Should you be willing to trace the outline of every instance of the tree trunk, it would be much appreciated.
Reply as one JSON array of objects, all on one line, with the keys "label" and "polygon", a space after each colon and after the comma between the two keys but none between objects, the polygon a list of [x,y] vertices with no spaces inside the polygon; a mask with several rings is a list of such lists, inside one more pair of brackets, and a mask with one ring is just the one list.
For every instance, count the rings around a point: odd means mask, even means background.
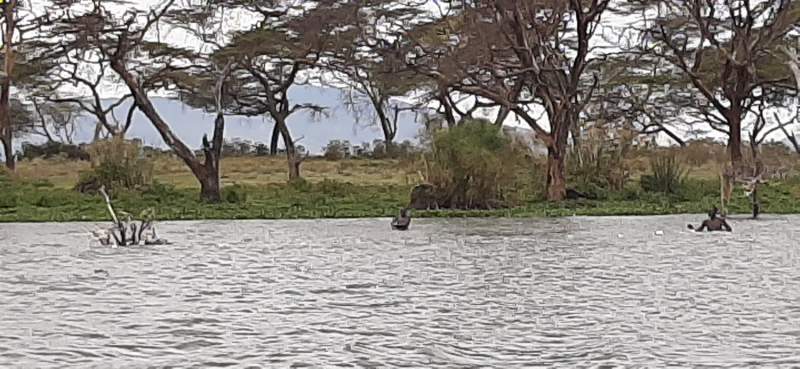
[{"label": "tree trunk", "polygon": [[384,144],[387,154],[391,157],[394,153],[394,139],[396,135],[396,126],[399,115],[399,110],[395,110],[395,113],[393,117],[394,120],[387,115],[384,110],[385,103],[377,103],[375,106],[384,136]]},{"label": "tree trunk", "polygon": [[394,158],[396,153],[396,146],[394,142],[395,133],[390,131],[384,131],[384,146],[386,155],[391,158]]},{"label": "tree trunk", "polygon": [[581,138],[581,126],[578,124],[581,122],[580,117],[580,108],[569,113],[570,123],[567,129],[571,137],[572,145],[576,148],[580,148]]},{"label": "tree trunk", "polygon": [[223,141],[225,120],[222,113],[217,113],[214,124],[212,138],[212,142],[209,143],[206,136],[204,135],[202,145],[205,158],[200,171],[196,175],[201,185],[201,199],[216,201],[221,200],[220,171],[220,167],[219,163],[221,154],[221,149]]},{"label": "tree trunk", "polygon": [[95,127],[92,142],[93,143],[99,142],[101,138],[101,135],[103,127],[102,123],[98,120],[98,121],[95,125]]},{"label": "tree trunk", "polygon": [[581,134],[580,130],[578,126],[573,124],[570,128],[572,143],[575,148],[580,147],[580,141],[581,137],[580,134]]},{"label": "tree trunk", "polygon": [[3,134],[0,138],[2,142],[4,149],[4,154],[6,161],[5,163],[7,168],[14,172],[16,163],[14,159],[12,140],[12,136]]},{"label": "tree trunk", "polygon": [[9,106],[9,85],[8,80],[2,83],[0,95],[0,141],[4,147],[5,163],[7,168],[12,171],[15,169],[15,163],[13,153],[13,130],[11,124],[11,118]]},{"label": "tree trunk", "polygon": [[17,19],[14,10],[17,5],[17,0],[11,0],[0,3],[0,8],[4,14],[3,43],[4,62],[3,67],[4,76],[0,76],[0,141],[3,145],[6,162],[6,167],[12,171],[15,169],[15,162],[13,152],[13,130],[9,104],[11,79],[14,64],[14,57],[12,48]]},{"label": "tree trunk", "polygon": [[396,131],[397,123],[399,116],[400,110],[395,107],[394,113],[391,117],[386,113],[391,110],[391,108],[387,109],[388,102],[388,98],[382,98],[374,97],[375,95],[370,94],[369,97],[372,105],[375,111],[384,136],[384,143],[387,154],[391,155],[392,151],[390,150],[393,146],[393,142],[397,132]]},{"label": "tree trunk", "polygon": [[297,156],[296,152],[292,154],[288,154],[287,150],[287,160],[289,168],[289,179],[292,180],[301,178],[300,167],[302,160]]},{"label": "tree trunk", "polygon": [[292,141],[291,135],[283,119],[276,119],[275,124],[284,142],[289,170],[289,180],[299,179],[301,176],[300,166],[302,162],[302,158],[298,155],[294,141]]},{"label": "tree trunk", "polygon": [[741,132],[741,115],[738,109],[732,109],[728,115],[727,119],[729,124],[729,132],[728,149],[731,163],[735,168],[743,163]]},{"label": "tree trunk", "polygon": [[217,170],[212,173],[205,169],[203,175],[198,177],[201,187],[201,199],[205,200],[216,201],[221,201],[221,191],[219,171],[217,166]]},{"label": "tree trunk", "polygon": [[758,158],[759,156],[759,153],[758,144],[751,140],[750,145],[751,152],[751,156],[754,163]]},{"label": "tree trunk", "polygon": [[274,125],[271,137],[270,145],[269,147],[270,155],[277,155],[278,149],[278,141],[280,137],[280,132],[277,121]]},{"label": "tree trunk", "polygon": [[447,123],[449,128],[453,127],[457,125],[452,107],[450,106],[446,96],[446,92],[442,92],[439,97],[439,102],[444,110],[443,112],[444,118]]},{"label": "tree trunk", "polygon": [[498,126],[498,127],[502,127],[502,126],[504,122],[507,118],[511,111],[511,110],[508,106],[502,105],[495,120],[494,124]]},{"label": "tree trunk", "polygon": [[563,201],[566,197],[565,159],[566,136],[563,143],[563,144],[554,143],[554,145],[548,147],[547,170],[546,194],[549,201]]},{"label": "tree trunk", "polygon": [[566,180],[565,176],[566,168],[565,164],[566,156],[566,150],[569,134],[574,123],[573,118],[567,107],[560,106],[551,116],[551,127],[550,141],[548,147],[546,193],[548,201],[563,201],[566,197]]},{"label": "tree trunk", "polygon": [[4,149],[5,161],[6,167],[13,172],[15,168],[15,162],[13,154],[13,131],[11,123],[11,118],[9,104],[9,85],[7,81],[2,84],[2,92],[0,92],[0,141],[2,144]]}]

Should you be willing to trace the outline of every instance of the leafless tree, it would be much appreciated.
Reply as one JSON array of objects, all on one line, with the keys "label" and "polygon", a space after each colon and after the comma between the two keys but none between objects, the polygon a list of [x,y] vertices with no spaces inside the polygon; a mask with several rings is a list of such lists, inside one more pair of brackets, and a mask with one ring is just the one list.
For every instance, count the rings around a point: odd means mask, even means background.
[{"label": "leafless tree", "polygon": [[417,104],[406,104],[392,100],[392,98],[403,95],[403,91],[396,89],[405,81],[404,77],[394,76],[387,74],[377,75],[367,67],[351,66],[353,67],[342,68],[341,72],[327,77],[333,82],[339,85],[345,106],[355,119],[357,124],[365,120],[370,125],[375,125],[381,128],[387,148],[391,148],[397,133],[400,116],[404,112],[412,112],[418,108]]}]

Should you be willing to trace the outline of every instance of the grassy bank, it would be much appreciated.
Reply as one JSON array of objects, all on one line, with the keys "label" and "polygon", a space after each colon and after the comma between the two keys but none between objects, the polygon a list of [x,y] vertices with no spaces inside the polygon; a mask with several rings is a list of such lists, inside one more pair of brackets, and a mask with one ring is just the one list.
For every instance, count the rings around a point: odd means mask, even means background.
[{"label": "grassy bank", "polygon": [[[268,219],[291,218],[376,217],[392,217],[399,207],[408,202],[411,188],[424,178],[419,164],[413,160],[383,160],[363,158],[352,158],[333,161],[320,158],[309,159],[303,166],[304,181],[287,184],[284,158],[260,157],[227,158],[222,161],[225,202],[221,203],[206,203],[198,201],[198,184],[179,160],[166,156],[153,159],[152,184],[138,190],[119,190],[112,192],[116,209],[130,211],[135,217],[143,210],[153,207],[159,220],[196,219]],[[561,216],[568,215],[650,215],[680,213],[704,213],[713,204],[719,204],[719,185],[717,164],[705,162],[688,167],[688,174],[679,191],[671,194],[656,193],[643,190],[637,180],[647,169],[632,171],[633,179],[618,191],[586,186],[598,199],[592,200],[583,199],[554,203],[542,201],[541,189],[528,173],[521,173],[519,183],[507,191],[517,205],[509,209],[489,211],[417,211],[412,215],[419,217]],[[0,177],[0,221],[107,221],[108,215],[101,195],[80,195],[72,189],[78,179],[78,173],[89,168],[89,163],[55,159],[37,160],[20,162],[17,172]],[[785,180],[772,180],[769,186],[760,187],[762,213],[800,213],[800,176],[791,172]],[[731,212],[736,213],[750,213],[750,204],[738,186],[732,196]],[[631,167],[643,160],[639,157],[630,159]]]}]

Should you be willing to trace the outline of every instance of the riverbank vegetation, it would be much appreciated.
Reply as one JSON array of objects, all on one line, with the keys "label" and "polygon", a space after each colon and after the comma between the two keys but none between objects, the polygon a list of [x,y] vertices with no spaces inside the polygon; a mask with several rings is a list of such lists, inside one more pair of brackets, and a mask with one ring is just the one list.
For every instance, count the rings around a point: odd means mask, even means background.
[{"label": "riverbank vegetation", "polygon": [[[726,162],[724,145],[708,141],[694,141],[685,147],[641,148],[629,145],[614,146],[612,139],[604,143],[585,141],[581,151],[570,151],[567,174],[575,198],[557,202],[546,201],[542,186],[546,157],[534,154],[525,146],[474,122],[436,133],[425,148],[409,148],[391,158],[374,158],[370,154],[354,155],[355,151],[334,142],[338,155],[306,158],[303,178],[287,181],[285,161],[279,157],[237,153],[223,154],[221,202],[202,200],[197,196],[198,183],[180,160],[171,153],[141,146],[131,141],[112,145],[105,142],[85,147],[93,159],[87,161],[77,160],[64,153],[46,159],[39,157],[20,161],[17,170],[0,177],[0,221],[42,221],[107,220],[108,216],[102,196],[92,189],[108,185],[116,208],[135,214],[153,207],[156,219],[237,219],[343,217],[392,217],[399,207],[409,204],[413,187],[420,183],[430,183],[450,190],[443,197],[459,210],[434,209],[414,211],[414,217],[443,216],[541,216],[586,215],[648,215],[678,213],[702,213],[720,201],[720,171]],[[797,154],[780,145],[766,145],[761,150],[761,158],[775,170],[767,186],[760,186],[762,213],[800,213],[800,176],[794,169],[799,164]],[[749,213],[750,203],[742,190],[732,196],[731,213]],[[96,185],[86,187],[87,179]]]}]

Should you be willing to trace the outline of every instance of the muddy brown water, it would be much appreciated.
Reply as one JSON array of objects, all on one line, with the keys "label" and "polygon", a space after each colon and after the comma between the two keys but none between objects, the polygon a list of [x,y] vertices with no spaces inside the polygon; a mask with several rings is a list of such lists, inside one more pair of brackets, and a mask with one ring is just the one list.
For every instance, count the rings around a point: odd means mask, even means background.
[{"label": "muddy brown water", "polygon": [[645,217],[573,217],[554,219],[414,219],[409,232],[390,231],[389,219],[159,222],[158,231],[174,245],[114,248],[101,246],[85,232],[95,225],[68,223],[0,224],[0,367],[45,368],[175,367],[400,367],[433,368],[561,366],[565,367],[664,366],[696,367],[789,366],[800,364],[800,274],[797,237],[800,233],[800,216],[764,214],[760,220],[732,219],[733,233],[692,233],[685,228],[687,222],[700,223],[701,215]]}]

